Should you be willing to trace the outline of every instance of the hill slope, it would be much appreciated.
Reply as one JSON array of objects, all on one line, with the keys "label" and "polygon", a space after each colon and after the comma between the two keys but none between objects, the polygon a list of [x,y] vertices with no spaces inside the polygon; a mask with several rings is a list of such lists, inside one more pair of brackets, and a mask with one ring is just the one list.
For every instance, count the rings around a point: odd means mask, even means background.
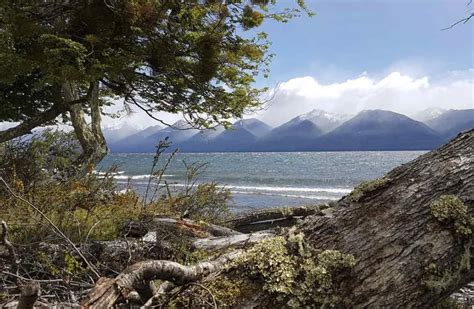
[{"label": "hill slope", "polygon": [[388,111],[378,110],[368,110],[360,113],[337,128],[333,131],[315,139],[306,150],[322,150],[327,151],[350,150],[422,150],[435,148],[441,144],[442,138],[433,130],[426,125],[422,123],[400,114]]}]

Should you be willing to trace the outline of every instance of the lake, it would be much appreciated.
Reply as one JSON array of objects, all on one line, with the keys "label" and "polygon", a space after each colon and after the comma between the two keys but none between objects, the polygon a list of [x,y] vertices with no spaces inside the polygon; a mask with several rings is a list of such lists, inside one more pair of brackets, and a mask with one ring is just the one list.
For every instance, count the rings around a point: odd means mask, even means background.
[{"label": "lake", "polygon": [[[370,151],[368,152],[304,152],[282,153],[189,153],[177,154],[168,167],[163,178],[168,183],[170,188],[183,188],[186,171],[183,161],[188,164],[195,163],[207,163],[198,178],[198,183],[215,182],[231,190],[233,199],[230,205],[235,212],[258,208],[297,205],[313,205],[332,200],[336,200],[349,193],[353,187],[362,181],[373,179],[381,176],[393,168],[414,159],[424,153],[424,151]],[[115,165],[119,171],[115,178],[120,188],[125,188],[129,182],[141,195],[145,192],[153,160],[154,154],[150,153],[136,154],[115,153],[107,156],[98,168],[99,172]],[[162,167],[169,154],[165,154],[158,165]]]}]

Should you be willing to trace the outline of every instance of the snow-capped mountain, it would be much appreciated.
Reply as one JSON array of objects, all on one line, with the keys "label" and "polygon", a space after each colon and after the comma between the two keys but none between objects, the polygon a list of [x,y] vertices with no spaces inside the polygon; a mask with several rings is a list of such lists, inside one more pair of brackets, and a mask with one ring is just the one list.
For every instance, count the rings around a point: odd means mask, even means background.
[{"label": "snow-capped mountain", "polygon": [[438,117],[447,111],[448,110],[440,108],[436,108],[432,107],[434,108],[428,108],[418,112],[412,115],[411,118],[414,119],[418,121],[425,122],[429,121]]},{"label": "snow-capped mountain", "polygon": [[345,121],[351,118],[351,115],[330,113],[322,110],[315,109],[310,112],[299,116],[291,120],[294,121],[301,121],[308,120],[314,123],[321,131],[325,133],[331,131],[337,127]]}]

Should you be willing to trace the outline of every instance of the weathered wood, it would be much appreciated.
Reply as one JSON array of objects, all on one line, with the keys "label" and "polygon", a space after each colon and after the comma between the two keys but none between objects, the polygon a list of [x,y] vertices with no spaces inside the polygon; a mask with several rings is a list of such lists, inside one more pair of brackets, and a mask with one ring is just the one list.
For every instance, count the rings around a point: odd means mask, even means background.
[{"label": "weathered wood", "polygon": [[245,233],[254,232],[276,227],[284,227],[294,225],[298,218],[303,218],[310,215],[321,215],[323,214],[322,210],[328,208],[329,206],[325,204],[320,205],[310,206],[301,206],[277,208],[269,208],[261,209],[240,213],[228,221],[226,223],[237,231]]},{"label": "weathered wood", "polygon": [[261,231],[253,233],[220,237],[213,237],[195,240],[192,244],[193,249],[200,249],[208,251],[213,251],[231,247],[236,248],[240,248],[246,245],[254,243],[260,241],[265,238],[275,236],[275,234],[269,231]]},{"label": "weathered wood", "polygon": [[453,227],[440,222],[432,215],[430,204],[442,195],[454,195],[461,199],[467,207],[471,219],[474,212],[474,129],[458,136],[455,140],[437,150],[428,153],[411,162],[394,169],[385,176],[386,180],[366,191],[354,199],[354,193],[341,200],[332,217],[308,218],[298,228],[306,234],[306,240],[317,248],[334,249],[355,255],[357,261],[350,280],[343,282],[341,289],[344,294],[345,305],[352,307],[410,307],[427,308],[437,303],[474,279],[474,268],[470,266],[450,281],[439,291],[431,290],[425,282],[429,265],[434,265],[455,275],[462,256],[470,254],[471,266],[473,261],[472,234],[463,239],[455,233]]},{"label": "weathered wood", "polygon": [[[152,281],[158,279],[168,281],[180,285],[190,282],[196,281],[212,273],[220,270],[230,261],[239,256],[239,250],[234,252],[224,255],[213,261],[209,262],[202,262],[193,266],[184,266],[176,262],[157,260],[140,262],[133,265],[124,270],[121,274],[114,279],[106,279],[99,281],[97,285],[81,303],[81,306],[88,308],[110,308],[121,298],[125,296],[123,292],[128,292],[136,289],[138,293],[143,292],[142,287],[146,284],[151,284]],[[141,296],[143,304],[151,297],[148,293],[150,291],[146,291]]]},{"label": "weathered wood", "polygon": [[126,237],[143,238],[147,233],[156,232],[161,235],[165,235],[171,233],[191,237],[227,236],[243,234],[227,227],[207,223],[201,224],[189,219],[185,219],[164,217],[156,217],[150,219],[139,221],[129,221],[123,224],[121,228],[121,234]]}]

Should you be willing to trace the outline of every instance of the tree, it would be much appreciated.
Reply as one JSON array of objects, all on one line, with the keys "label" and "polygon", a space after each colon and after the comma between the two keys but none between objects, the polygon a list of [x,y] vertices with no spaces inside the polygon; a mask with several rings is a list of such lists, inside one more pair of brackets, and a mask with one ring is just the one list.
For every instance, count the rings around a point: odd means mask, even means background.
[{"label": "tree", "polygon": [[244,112],[259,105],[259,97],[264,89],[255,89],[252,85],[258,73],[266,74],[269,60],[268,41],[265,33],[246,34],[245,31],[258,27],[267,18],[285,22],[303,12],[310,14],[302,0],[298,1],[295,8],[275,13],[276,0],[186,0],[64,0],[60,1],[2,0],[0,4],[0,115],[0,121],[21,121],[16,127],[0,132],[0,143],[30,132],[34,128],[61,120],[70,122],[83,149],[82,162],[93,164],[100,161],[107,152],[107,146],[100,127],[102,108],[117,99],[123,99],[126,105],[134,105],[157,120],[154,112],[182,113],[186,119],[197,127],[209,127],[218,123],[227,124],[229,118],[242,116]]}]

